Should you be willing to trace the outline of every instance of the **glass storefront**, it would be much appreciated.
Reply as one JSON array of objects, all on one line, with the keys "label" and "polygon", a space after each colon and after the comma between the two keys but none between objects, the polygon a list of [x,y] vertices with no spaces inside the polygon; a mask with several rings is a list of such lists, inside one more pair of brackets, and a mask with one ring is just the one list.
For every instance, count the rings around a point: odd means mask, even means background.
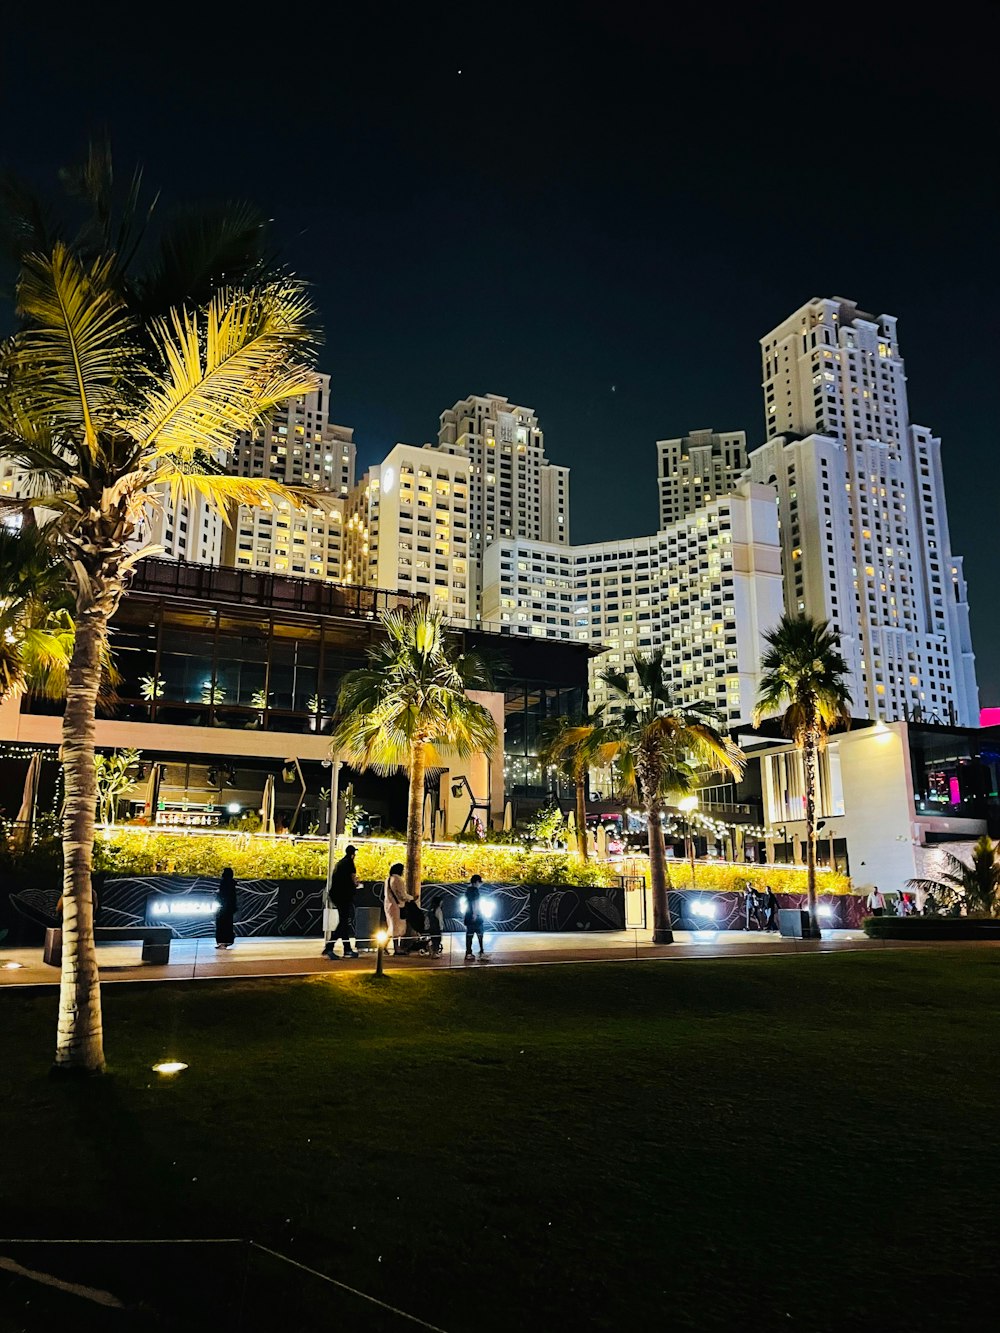
[{"label": "glass storefront", "polygon": [[[326,735],[331,733],[340,682],[346,672],[365,664],[367,650],[381,634],[377,612],[412,597],[269,576],[263,579],[238,572],[149,560],[138,567],[141,574],[113,620],[111,644],[119,680],[114,701],[102,710],[104,715],[140,722]],[[479,651],[487,658],[505,702],[505,765],[507,796],[572,798],[540,766],[538,752],[544,726],[551,719],[580,712],[585,696],[589,651],[586,646],[457,629],[463,649]],[[35,711],[54,711],[61,706],[34,700],[24,705]],[[233,597],[271,598],[271,603],[235,604]]]},{"label": "glass storefront", "polygon": [[1000,770],[1000,744],[989,731],[977,732],[910,724],[908,728],[915,811],[919,814],[988,820],[992,831],[1000,813],[998,794],[998,774]]}]

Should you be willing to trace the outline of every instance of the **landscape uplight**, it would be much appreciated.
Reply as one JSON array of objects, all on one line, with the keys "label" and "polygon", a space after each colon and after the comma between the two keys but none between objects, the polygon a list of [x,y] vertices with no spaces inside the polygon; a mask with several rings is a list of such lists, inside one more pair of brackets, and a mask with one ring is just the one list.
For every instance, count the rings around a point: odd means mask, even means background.
[{"label": "landscape uplight", "polygon": [[375,941],[377,948],[377,957],[375,973],[375,977],[383,977],[383,967],[384,951],[389,939],[389,931],[385,928],[379,928],[375,934]]},{"label": "landscape uplight", "polygon": [[161,1061],[152,1066],[153,1071],[163,1075],[173,1075],[187,1070],[189,1066],[186,1063],[178,1061]]},{"label": "landscape uplight", "polygon": [[17,970],[23,968],[24,964],[11,960],[5,960],[0,966],[4,970]]}]

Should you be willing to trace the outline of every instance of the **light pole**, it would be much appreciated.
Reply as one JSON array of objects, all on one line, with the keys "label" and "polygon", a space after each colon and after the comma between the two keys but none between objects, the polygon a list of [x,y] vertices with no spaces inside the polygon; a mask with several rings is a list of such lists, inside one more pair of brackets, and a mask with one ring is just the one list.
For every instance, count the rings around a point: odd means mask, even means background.
[{"label": "light pole", "polygon": [[695,853],[692,822],[691,816],[699,804],[697,795],[691,794],[678,801],[678,809],[684,813],[686,818],[686,826],[689,851],[691,875],[691,887],[693,891],[696,887],[695,876]]},{"label": "light pole", "polygon": [[786,866],[789,862],[789,852],[788,843],[787,826],[777,826],[777,831],[782,835],[782,847]]}]

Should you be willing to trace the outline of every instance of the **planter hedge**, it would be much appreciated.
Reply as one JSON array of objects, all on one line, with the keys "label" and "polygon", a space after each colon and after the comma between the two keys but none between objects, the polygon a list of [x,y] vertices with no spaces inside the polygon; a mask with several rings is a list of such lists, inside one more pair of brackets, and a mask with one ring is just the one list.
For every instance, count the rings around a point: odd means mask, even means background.
[{"label": "planter hedge", "polygon": [[[239,880],[321,879],[326,877],[328,847],[324,841],[258,837],[246,832],[208,836],[124,826],[99,835],[95,843],[94,869],[112,876],[140,876],[172,873],[216,877],[229,865]],[[539,852],[516,846],[462,843],[425,847],[423,861],[424,879],[445,883],[461,883],[477,872],[487,881],[587,887],[614,886],[621,874],[650,877],[647,857],[630,857],[622,863],[579,862],[571,852]],[[803,894],[807,884],[804,870],[777,865],[737,865],[721,862],[698,862],[695,867],[695,889],[702,893],[741,893],[748,882],[759,888],[769,885],[776,894]],[[62,875],[62,847],[59,838],[46,838],[35,845],[27,855],[0,866],[0,876],[13,882],[58,885]],[[386,840],[359,840],[358,871],[363,880],[383,880],[392,862],[405,860],[403,843]],[[849,877],[825,871],[819,875],[818,892],[824,896],[851,893]],[[691,870],[684,860],[668,860],[670,888],[684,891],[691,886]],[[349,840],[339,839],[341,850]]]},{"label": "planter hedge", "polygon": [[953,940],[1000,939],[1000,919],[930,916],[913,916],[909,917],[883,916],[865,918],[862,924],[865,934],[874,939],[928,940]]}]

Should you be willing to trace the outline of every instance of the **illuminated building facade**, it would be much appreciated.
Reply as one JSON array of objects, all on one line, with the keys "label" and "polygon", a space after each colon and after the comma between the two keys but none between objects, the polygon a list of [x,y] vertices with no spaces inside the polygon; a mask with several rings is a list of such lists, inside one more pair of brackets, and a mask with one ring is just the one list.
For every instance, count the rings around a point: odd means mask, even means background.
[{"label": "illuminated building facade", "polygon": [[651,536],[562,548],[550,543],[502,539],[487,551],[484,563],[483,624],[516,634],[577,640],[600,652],[590,662],[589,699],[592,709],[606,704],[611,714],[615,707],[600,676],[608,667],[633,676],[632,654],[662,649],[678,702],[709,701],[729,724],[748,719],[756,694],[763,634],[780,616],[783,604],[777,517],[771,488],[746,483]]},{"label": "illuminated building facade", "polygon": [[661,529],[685,517],[705,503],[731,491],[745,470],[747,453],[745,432],[717,433],[710,429],[692,431],[686,436],[657,442],[659,505],[659,520]]},{"label": "illuminated building facade", "polygon": [[431,604],[461,624],[470,621],[475,587],[470,554],[470,461],[464,453],[446,454],[431,448],[397,444],[380,465],[369,470],[356,486],[349,500],[345,531],[345,580],[372,588],[390,588],[426,596]]},{"label": "illuminated building facade", "polygon": [[761,340],[767,441],[750,456],[749,477],[777,487],[787,610],[826,619],[838,630],[848,664],[854,715],[972,725],[978,720],[978,694],[962,560],[951,551],[938,437],[910,420],[905,375],[893,316],[863,314],[851,301],[814,298]]},{"label": "illuminated building facade", "polygon": [[488,547],[498,539],[522,537],[566,546],[569,541],[569,469],[549,463],[545,455],[544,436],[532,409],[512,404],[506,397],[491,394],[466,398],[441,414],[439,436],[436,450],[466,456],[469,467],[470,556],[475,567],[473,614],[480,610],[481,560]]}]

